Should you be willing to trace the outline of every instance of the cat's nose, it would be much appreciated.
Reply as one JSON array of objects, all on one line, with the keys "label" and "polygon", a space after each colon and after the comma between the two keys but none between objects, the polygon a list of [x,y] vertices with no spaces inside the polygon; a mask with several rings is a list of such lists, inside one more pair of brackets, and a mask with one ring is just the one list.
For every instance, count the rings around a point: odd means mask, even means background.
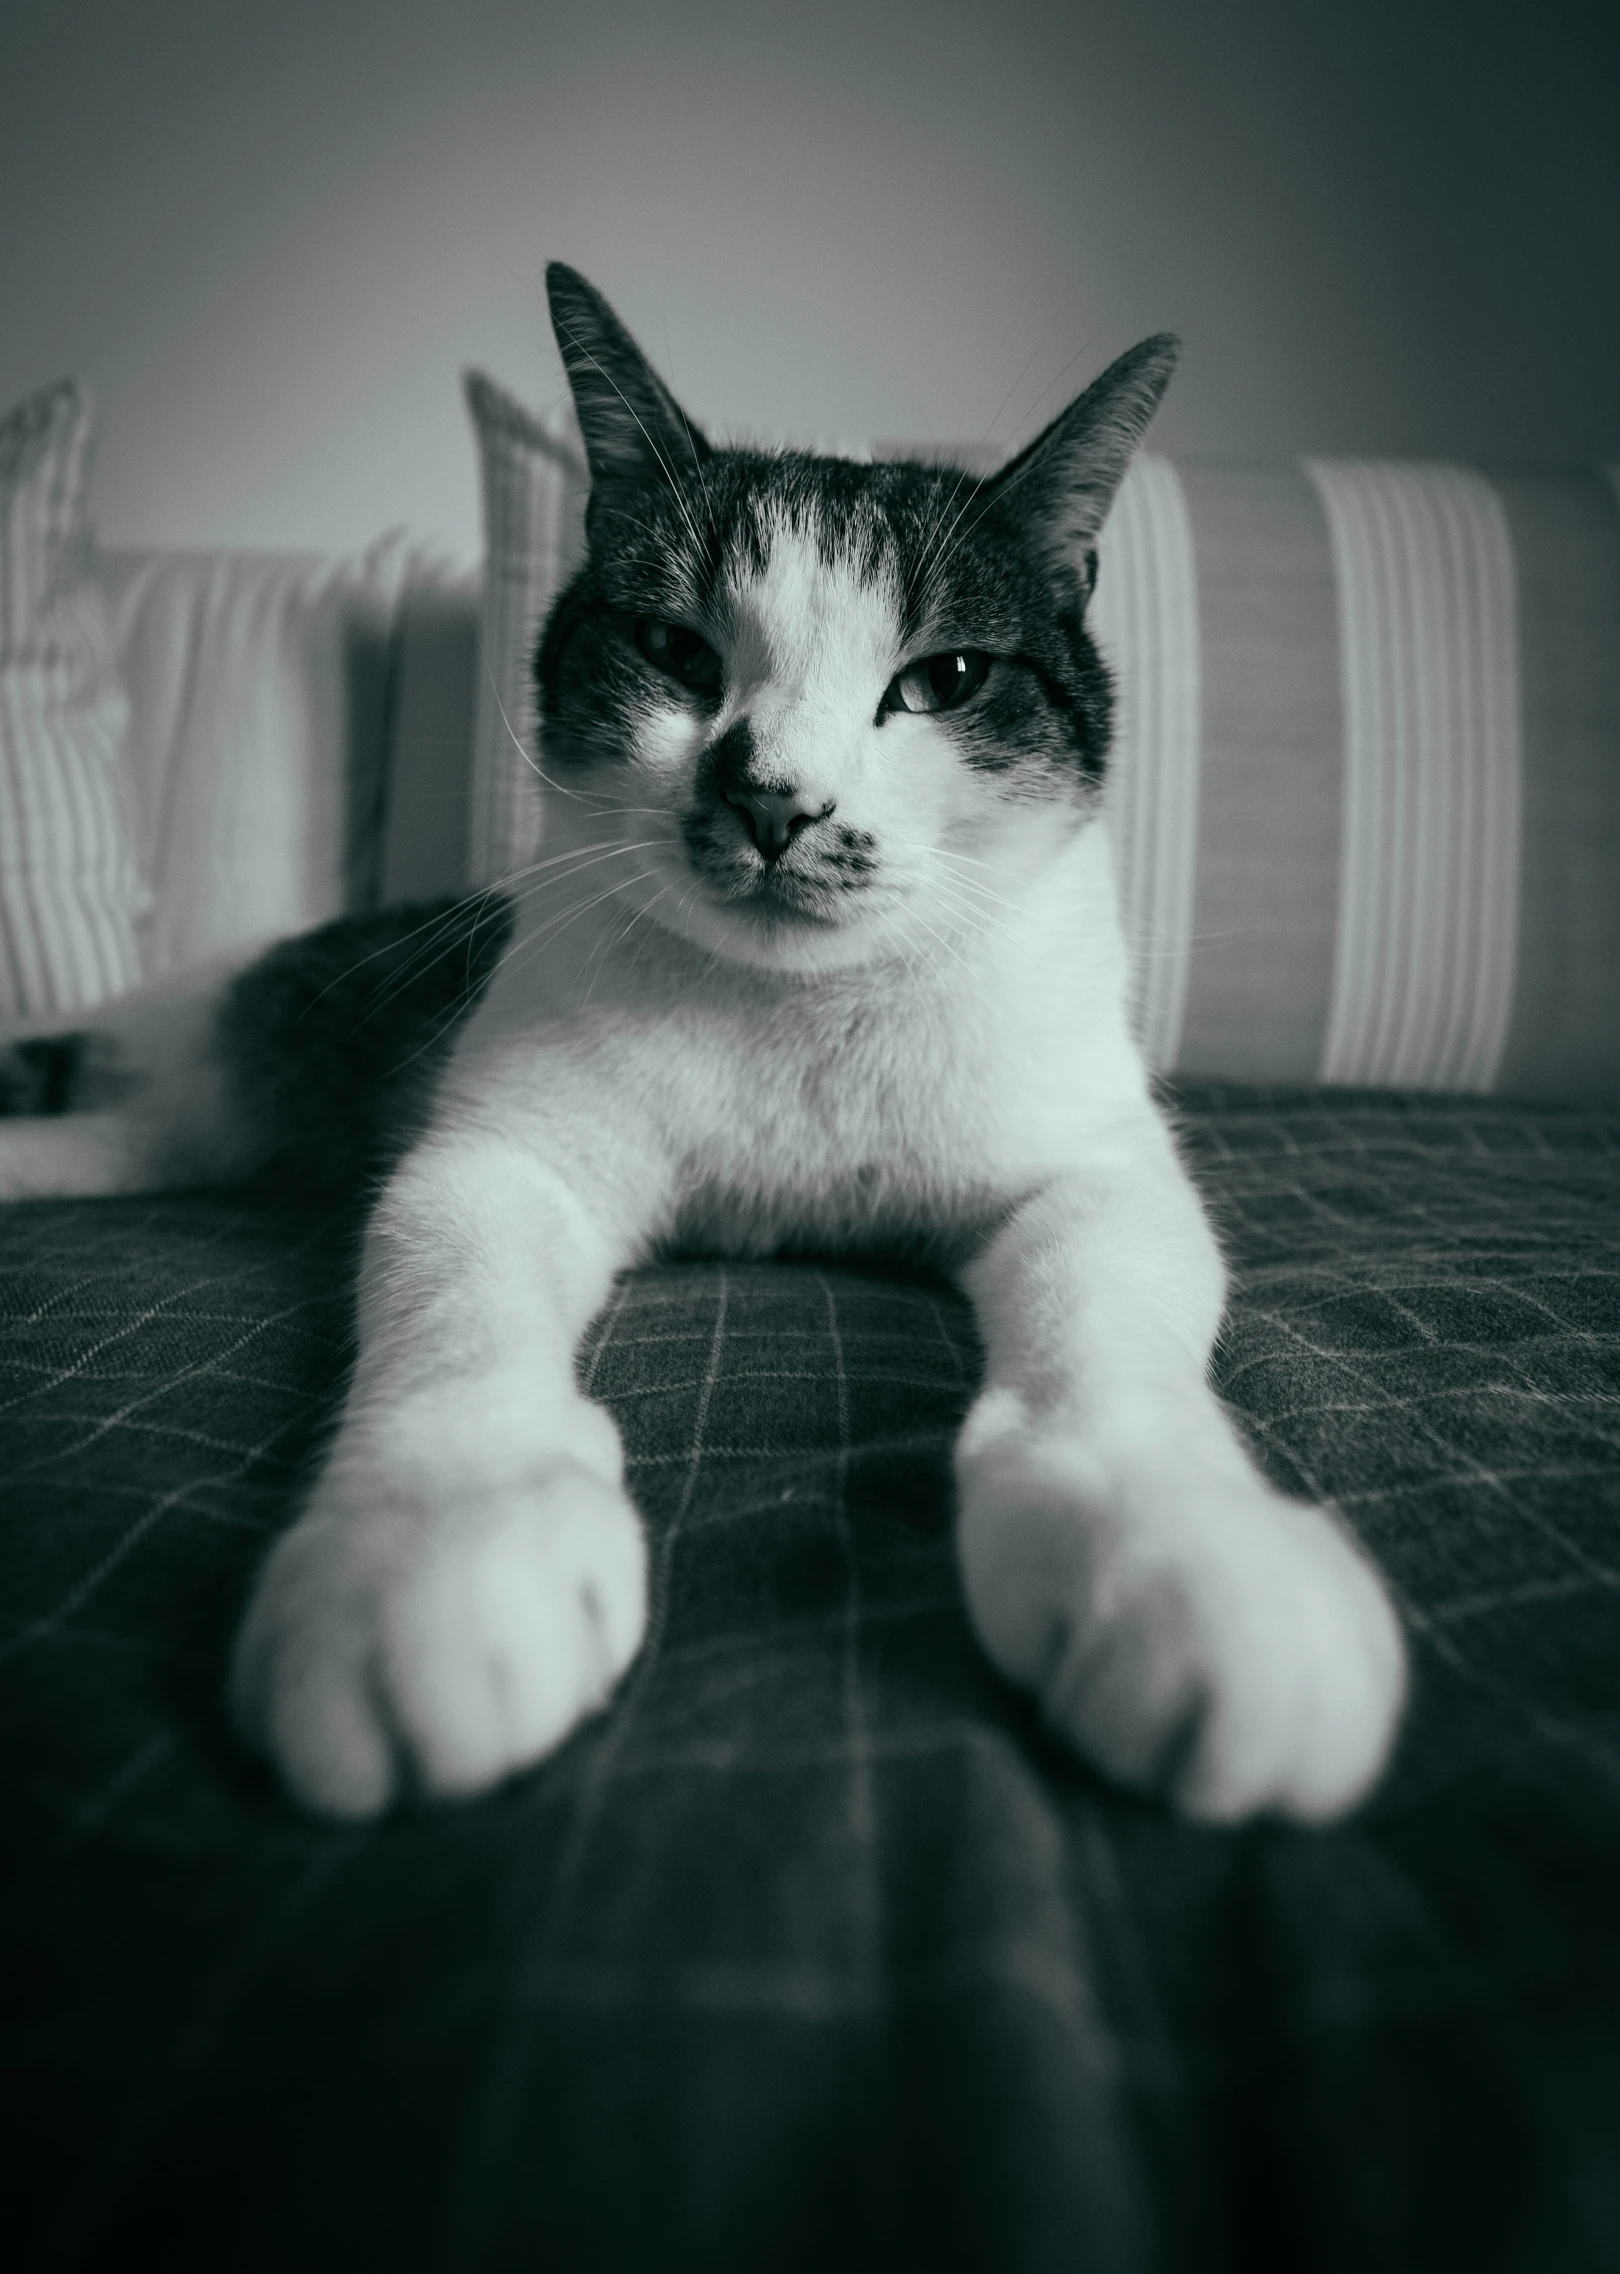
[{"label": "cat's nose", "polygon": [[764,861],[776,861],[803,830],[830,815],[834,809],[833,799],[818,804],[794,790],[768,791],[743,783],[727,784],[721,792],[726,801],[739,811]]}]

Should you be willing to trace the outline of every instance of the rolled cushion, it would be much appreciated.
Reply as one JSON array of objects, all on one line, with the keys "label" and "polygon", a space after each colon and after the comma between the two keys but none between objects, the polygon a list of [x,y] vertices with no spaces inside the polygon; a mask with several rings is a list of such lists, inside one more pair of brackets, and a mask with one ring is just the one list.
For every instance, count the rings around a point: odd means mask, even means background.
[{"label": "rolled cushion", "polygon": [[1620,499],[1600,471],[1505,475],[1446,465],[1322,460],[1240,467],[1146,459],[1131,471],[1104,536],[1094,625],[1120,676],[1120,718],[1112,807],[1141,1034],[1157,1068],[1222,1077],[1550,1094],[1620,1090]]}]

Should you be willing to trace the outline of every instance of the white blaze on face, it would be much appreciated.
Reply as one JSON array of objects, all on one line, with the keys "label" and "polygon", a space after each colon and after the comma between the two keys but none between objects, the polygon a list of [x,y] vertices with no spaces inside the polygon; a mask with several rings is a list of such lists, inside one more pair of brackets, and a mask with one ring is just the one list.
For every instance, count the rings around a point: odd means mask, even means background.
[{"label": "white blaze on face", "polygon": [[867,582],[850,561],[822,559],[813,540],[779,521],[772,533],[764,572],[736,575],[729,585],[733,630],[728,657],[729,713],[750,719],[760,774],[817,796],[835,798],[847,794],[873,732],[877,708],[896,664],[898,633],[898,599],[887,581]]},{"label": "white blaze on face", "polygon": [[[781,968],[830,968],[877,953],[891,937],[909,952],[974,909],[940,849],[963,843],[981,854],[1002,810],[995,787],[962,764],[938,718],[901,711],[878,717],[883,695],[901,663],[901,597],[892,573],[869,579],[847,558],[824,559],[812,538],[779,517],[769,531],[762,570],[734,569],[727,579],[721,621],[702,627],[723,656],[725,693],[717,710],[700,715],[674,695],[647,711],[635,732],[645,801],[625,809],[623,833],[652,841],[646,873],[614,887],[620,896],[708,949]],[[826,922],[761,927],[754,912],[697,888],[682,830],[702,753],[740,719],[748,722],[760,782],[792,790],[835,817],[825,843],[834,848],[860,837],[873,867],[860,891],[835,895]],[[813,874],[818,839],[806,840],[802,865]]]}]

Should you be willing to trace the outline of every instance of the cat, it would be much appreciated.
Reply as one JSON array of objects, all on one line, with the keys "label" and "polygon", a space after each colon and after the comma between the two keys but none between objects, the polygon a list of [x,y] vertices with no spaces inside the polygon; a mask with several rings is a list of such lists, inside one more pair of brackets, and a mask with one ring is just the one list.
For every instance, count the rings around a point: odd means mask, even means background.
[{"label": "cat", "polygon": [[[607,1699],[639,1647],[647,1614],[645,1549],[613,1421],[576,1386],[573,1353],[619,1272],[672,1247],[724,1256],[899,1251],[954,1279],[975,1307],[986,1368],[955,1448],[958,1553],[967,1610],[987,1655],[1085,1761],[1201,1821],[1332,1820],[1365,1796],[1386,1760],[1404,1697],[1403,1638],[1378,1576],[1331,1512],[1286,1500],[1258,1475],[1206,1377],[1226,1293],[1222,1257],[1129,1031],[1125,952],[1100,801],[1110,736],[1111,680],[1085,626],[1103,519],[1173,370],[1175,341],[1154,336],[1120,358],[998,474],[717,447],[690,421],[604,300],[575,271],[549,268],[549,307],[589,459],[588,558],[552,608],[536,653],[545,856],[477,932],[476,1001],[408,1110],[412,1134],[372,1206],[358,1282],[358,1363],[304,1513],[268,1554],[236,1644],[229,1687],[237,1726],[309,1808],[364,1819],[404,1795],[469,1796],[540,1760]],[[361,967],[359,935],[340,926],[319,943],[132,998],[94,1021],[88,1044],[26,1036],[10,1062],[25,1115],[0,1125],[0,1194],[127,1189],[263,1170],[294,1123],[319,1144],[335,1076],[292,1098],[275,1070],[291,1000],[313,1003]],[[417,920],[391,917],[365,953],[408,980]],[[447,1034],[457,1006],[435,996],[423,1031]]]}]

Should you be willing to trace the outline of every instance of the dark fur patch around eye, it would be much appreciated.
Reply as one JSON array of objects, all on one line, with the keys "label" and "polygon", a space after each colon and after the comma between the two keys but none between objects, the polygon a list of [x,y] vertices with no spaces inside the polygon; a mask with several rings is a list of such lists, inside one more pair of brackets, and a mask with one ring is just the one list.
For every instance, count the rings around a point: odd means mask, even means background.
[{"label": "dark fur patch around eye", "polygon": [[714,629],[725,619],[727,575],[763,573],[774,533],[784,528],[812,541],[820,557],[899,597],[902,637],[913,653],[959,647],[986,650],[998,663],[982,691],[937,722],[974,768],[1018,779],[1019,794],[1090,799],[1104,775],[1112,718],[1111,678],[1084,625],[1091,575],[1082,555],[1059,567],[994,487],[954,468],[906,461],[866,464],[800,454],[715,450],[701,464],[642,485],[613,482],[591,498],[589,560],[553,608],[536,653],[536,686],[548,757],[556,764],[623,762],[633,753],[637,722],[659,696],[646,684],[650,667],[626,652],[625,624],[647,615]]}]

